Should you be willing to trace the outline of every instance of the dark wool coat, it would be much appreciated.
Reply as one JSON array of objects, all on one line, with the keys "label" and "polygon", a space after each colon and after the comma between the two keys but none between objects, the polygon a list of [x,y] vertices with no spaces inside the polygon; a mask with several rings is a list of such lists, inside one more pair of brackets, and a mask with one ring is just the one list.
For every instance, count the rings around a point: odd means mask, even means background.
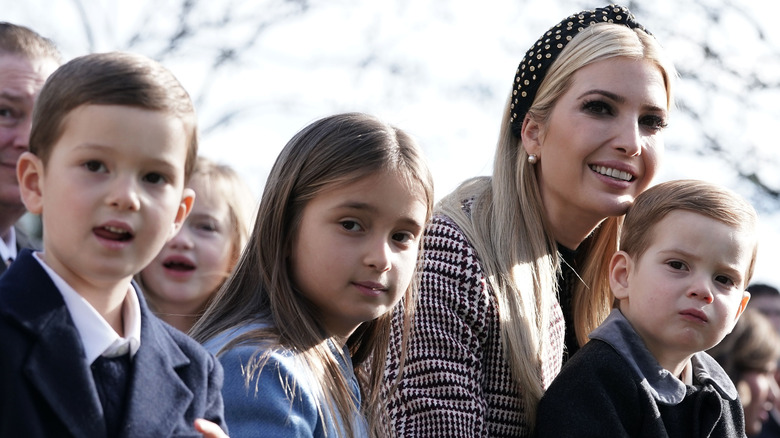
[{"label": "dark wool coat", "polygon": [[590,335],[591,340],[568,361],[541,400],[538,410],[536,433],[538,437],[563,438],[609,437],[660,438],[745,437],[743,409],[738,399],[735,387],[717,362],[705,353],[696,353],[692,358],[693,385],[686,385],[659,365],[629,323],[618,310],[614,310],[605,322]]},{"label": "dark wool coat", "polygon": [[[61,294],[46,272],[29,250],[23,250],[0,279],[0,437],[88,437],[104,438],[107,434],[101,404],[80,336]],[[119,437],[151,437],[196,436],[192,422],[197,418],[205,418],[225,428],[221,392],[223,370],[214,357],[192,339],[155,317],[146,304],[140,291],[136,288],[141,309],[141,345],[134,357],[125,418]]]}]

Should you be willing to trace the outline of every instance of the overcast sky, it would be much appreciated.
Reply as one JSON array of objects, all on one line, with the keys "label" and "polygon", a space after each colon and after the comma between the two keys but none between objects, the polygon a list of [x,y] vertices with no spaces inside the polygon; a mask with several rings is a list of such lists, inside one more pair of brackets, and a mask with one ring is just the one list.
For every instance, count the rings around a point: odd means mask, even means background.
[{"label": "overcast sky", "polygon": [[[227,30],[204,31],[164,61],[195,98],[203,131],[201,153],[236,167],[259,196],[267,174],[279,150],[295,132],[313,120],[340,111],[370,112],[408,131],[418,139],[429,160],[436,182],[437,199],[452,190],[463,178],[490,174],[503,104],[520,57],[543,31],[569,14],[584,8],[603,6],[606,2],[527,0],[413,0],[379,1],[334,0],[310,1],[311,9],[299,16],[285,0],[201,1],[191,21],[219,18],[233,4],[238,20]],[[179,0],[158,1],[74,0],[0,0],[1,19],[27,25],[56,41],[67,58],[95,51],[126,49],[133,34],[142,29],[132,49],[152,57],[162,52],[163,42],[176,28]],[[657,35],[678,65],[698,63],[692,44],[703,37],[729,55],[723,60],[735,69],[762,64],[777,79],[780,63],[743,42],[755,37],[756,29],[748,18],[767,19],[780,15],[780,2],[746,2],[746,8],[758,3],[761,10],[725,15],[721,29],[708,28],[696,3],[719,5],[719,0],[684,1],[687,15],[681,12],[678,0],[657,0],[641,4],[653,10],[643,17],[636,8],[637,18]],[[710,134],[728,138],[727,144],[749,144],[762,152],[757,161],[778,160],[776,124],[780,121],[780,99],[776,92],[749,97],[750,103],[770,109],[749,114],[731,101],[720,103],[707,94],[693,100],[716,109],[714,117],[722,117],[725,131]],[[724,163],[684,150],[693,133],[673,116],[666,136],[667,152],[659,181],[677,178],[699,178],[722,183],[742,193],[743,189]],[[777,249],[780,245],[780,219],[777,214],[761,216],[762,239],[755,279],[780,285]],[[258,17],[274,17],[247,55],[211,76],[208,72],[210,50],[228,43],[239,44],[257,30]],[[780,25],[762,26],[775,47],[780,47]],[[663,37],[669,27],[691,34],[691,42]],[[216,129],[209,128],[227,112],[236,112],[231,123]],[[780,171],[772,166],[768,176],[780,185]],[[698,92],[681,83],[681,91],[690,97]],[[748,160],[750,154],[741,154],[734,160]],[[86,16],[90,26],[84,26],[82,16]]]}]

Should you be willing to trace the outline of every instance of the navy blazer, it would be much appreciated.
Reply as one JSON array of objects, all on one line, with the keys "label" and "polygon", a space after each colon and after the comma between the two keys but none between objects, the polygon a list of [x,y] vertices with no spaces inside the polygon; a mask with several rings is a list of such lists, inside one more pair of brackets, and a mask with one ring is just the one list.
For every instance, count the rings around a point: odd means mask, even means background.
[{"label": "navy blazer", "polygon": [[[50,278],[29,250],[24,250],[0,279],[0,436],[49,437],[107,437],[102,408],[80,337],[60,293]],[[155,317],[136,287],[141,309],[141,345],[133,360],[133,370],[129,389],[125,419],[119,437],[136,437],[201,436],[194,431],[193,422],[198,417],[215,422],[225,429],[222,396],[222,368],[215,358],[193,340]]]}]

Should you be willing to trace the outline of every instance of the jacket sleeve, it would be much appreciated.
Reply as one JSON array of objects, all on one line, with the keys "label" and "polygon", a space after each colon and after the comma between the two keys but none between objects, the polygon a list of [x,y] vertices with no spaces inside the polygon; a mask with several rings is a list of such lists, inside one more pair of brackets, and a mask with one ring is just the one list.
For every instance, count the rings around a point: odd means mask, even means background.
[{"label": "jacket sleeve", "polygon": [[236,347],[219,355],[219,359],[224,369],[224,383],[222,392],[225,405],[225,416],[231,438],[272,437],[276,436],[293,437],[312,437],[322,427],[315,401],[314,395],[302,377],[300,369],[296,369],[293,358],[272,354],[261,370],[255,371],[248,382],[244,373],[257,350],[253,347]]},{"label": "jacket sleeve", "polygon": [[208,420],[217,424],[225,431],[229,433],[224,416],[224,407],[222,395],[223,377],[223,370],[221,364],[214,357],[209,363],[211,370],[208,377],[206,408],[204,419]]},{"label": "jacket sleeve", "polygon": [[642,420],[642,407],[655,406],[651,400],[643,400],[650,395],[642,390],[622,357],[601,341],[592,340],[568,361],[558,376],[552,383],[541,400],[537,411],[536,436],[540,438],[550,437],[563,438],[569,437],[586,438],[609,437],[614,438],[644,436],[640,431]]}]

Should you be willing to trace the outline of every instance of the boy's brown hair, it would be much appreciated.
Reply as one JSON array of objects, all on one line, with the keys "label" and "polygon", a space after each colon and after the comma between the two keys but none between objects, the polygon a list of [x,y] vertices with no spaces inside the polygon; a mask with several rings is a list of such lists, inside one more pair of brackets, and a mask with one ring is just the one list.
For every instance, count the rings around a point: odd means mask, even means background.
[{"label": "boy's brown hair", "polygon": [[0,55],[4,55],[11,54],[20,56],[26,59],[45,59],[49,58],[56,61],[58,64],[62,61],[60,52],[53,41],[40,35],[34,31],[26,27],[6,22],[0,22]]},{"label": "boy's brown hair", "polygon": [[[638,196],[626,215],[621,232],[619,248],[638,260],[651,244],[656,224],[671,212],[681,210],[699,214],[740,230],[755,230],[757,218],[754,208],[744,199],[732,191],[718,185],[698,180],[677,180],[659,184],[648,189]],[[755,265],[757,250],[757,239],[755,240],[750,264],[745,275],[745,285],[747,285],[752,277]]]},{"label": "boy's brown hair", "polygon": [[185,169],[185,183],[189,179],[195,164],[198,144],[196,115],[190,96],[172,73],[156,61],[141,55],[119,52],[109,52],[78,57],[61,66],[49,78],[41,91],[35,106],[29,144],[31,152],[40,158],[45,167],[54,145],[63,133],[65,119],[72,110],[83,105],[118,105],[163,112],[181,120],[189,140]]}]

